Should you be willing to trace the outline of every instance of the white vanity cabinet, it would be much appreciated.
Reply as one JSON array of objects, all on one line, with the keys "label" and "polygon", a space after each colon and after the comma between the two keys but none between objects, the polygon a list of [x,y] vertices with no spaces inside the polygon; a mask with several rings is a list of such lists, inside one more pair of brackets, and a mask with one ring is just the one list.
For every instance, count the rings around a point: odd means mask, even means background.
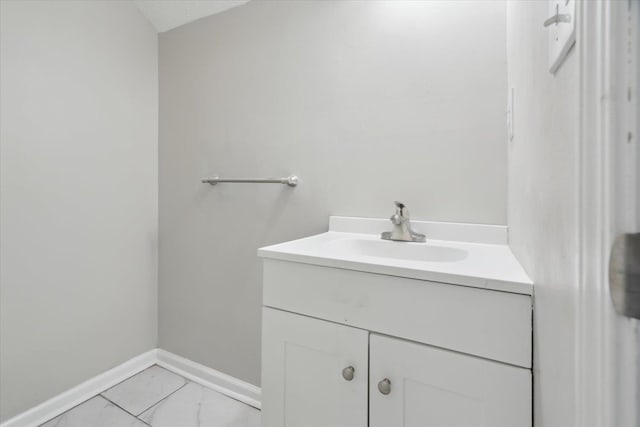
[{"label": "white vanity cabinet", "polygon": [[368,387],[368,332],[363,330],[268,308],[263,308],[263,366],[268,366],[262,378],[262,426],[337,427],[367,427]]},{"label": "white vanity cabinet", "polygon": [[380,232],[389,229],[389,220],[331,217],[329,232],[263,248],[257,252],[263,258],[262,427],[532,427],[532,283],[508,247],[506,227],[468,224],[412,222],[418,231],[428,236],[427,243],[400,243],[380,240]]},{"label": "white vanity cabinet", "polygon": [[263,308],[263,336],[262,427],[498,427],[531,427],[531,372],[526,369],[373,333],[359,329],[270,308]]},{"label": "white vanity cabinet", "polygon": [[531,297],[525,295],[276,260],[265,260],[264,269],[263,345],[262,366],[262,426],[270,427],[532,427],[531,334]]},{"label": "white vanity cabinet", "polygon": [[407,427],[519,427],[531,426],[531,372],[526,369],[394,338],[370,334],[370,349],[369,426],[374,427],[402,426]]}]

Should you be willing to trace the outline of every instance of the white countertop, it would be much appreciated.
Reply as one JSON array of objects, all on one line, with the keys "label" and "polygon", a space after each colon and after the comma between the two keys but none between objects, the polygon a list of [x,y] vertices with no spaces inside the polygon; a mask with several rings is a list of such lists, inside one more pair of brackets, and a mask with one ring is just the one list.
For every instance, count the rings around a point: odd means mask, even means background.
[{"label": "white countertop", "polygon": [[[331,217],[329,232],[258,249],[259,257],[288,261],[431,281],[531,295],[533,291],[533,284],[506,243],[506,227],[480,225],[412,221],[416,231],[426,233],[427,243],[392,242],[380,239],[379,232],[391,230],[389,220]],[[397,255],[384,257],[385,252]],[[469,241],[462,241],[467,234]],[[438,240],[429,237],[436,236]]]}]

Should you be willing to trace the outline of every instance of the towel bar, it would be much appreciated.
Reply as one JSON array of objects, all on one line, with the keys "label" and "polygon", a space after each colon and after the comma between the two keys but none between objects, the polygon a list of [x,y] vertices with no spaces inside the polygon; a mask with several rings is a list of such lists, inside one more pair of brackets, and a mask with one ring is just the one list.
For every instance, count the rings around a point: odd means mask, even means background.
[{"label": "towel bar", "polygon": [[285,184],[291,187],[296,187],[300,179],[294,175],[290,175],[289,177],[281,178],[250,179],[224,179],[217,176],[210,178],[202,179],[202,183],[206,183],[211,185],[215,185],[219,183],[270,183]]}]

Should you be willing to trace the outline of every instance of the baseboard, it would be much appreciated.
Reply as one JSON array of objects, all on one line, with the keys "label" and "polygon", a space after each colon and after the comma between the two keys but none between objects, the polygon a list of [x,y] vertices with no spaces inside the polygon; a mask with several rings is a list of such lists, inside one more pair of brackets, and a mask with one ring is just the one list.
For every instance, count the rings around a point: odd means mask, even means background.
[{"label": "baseboard", "polygon": [[130,377],[157,363],[157,349],[153,349],[129,360],[72,388],[2,423],[0,427],[28,427],[37,426],[53,418]]},{"label": "baseboard", "polygon": [[210,388],[237,400],[256,408],[261,409],[261,388],[193,361],[164,350],[159,349],[157,353],[158,365],[206,387]]},{"label": "baseboard", "polygon": [[161,349],[153,349],[129,360],[68,390],[0,424],[0,427],[30,427],[37,426],[55,417],[147,368],[156,364],[197,383],[261,410],[261,388],[193,361]]}]

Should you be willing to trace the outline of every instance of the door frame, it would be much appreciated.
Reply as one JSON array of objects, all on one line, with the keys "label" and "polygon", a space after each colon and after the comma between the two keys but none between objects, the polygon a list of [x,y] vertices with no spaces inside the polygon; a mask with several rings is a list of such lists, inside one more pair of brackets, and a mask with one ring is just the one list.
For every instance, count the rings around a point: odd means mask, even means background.
[{"label": "door frame", "polygon": [[638,41],[639,13],[637,0],[619,1],[581,1],[576,4],[580,89],[579,108],[580,112],[577,179],[579,192],[576,216],[579,253],[578,272],[579,279],[576,294],[576,386],[576,427],[627,426],[638,425],[640,417],[636,403],[640,397],[640,321],[616,315],[611,302],[608,285],[608,257],[613,240],[619,232],[638,231],[639,204],[638,125],[638,47],[628,44],[633,37]]}]

